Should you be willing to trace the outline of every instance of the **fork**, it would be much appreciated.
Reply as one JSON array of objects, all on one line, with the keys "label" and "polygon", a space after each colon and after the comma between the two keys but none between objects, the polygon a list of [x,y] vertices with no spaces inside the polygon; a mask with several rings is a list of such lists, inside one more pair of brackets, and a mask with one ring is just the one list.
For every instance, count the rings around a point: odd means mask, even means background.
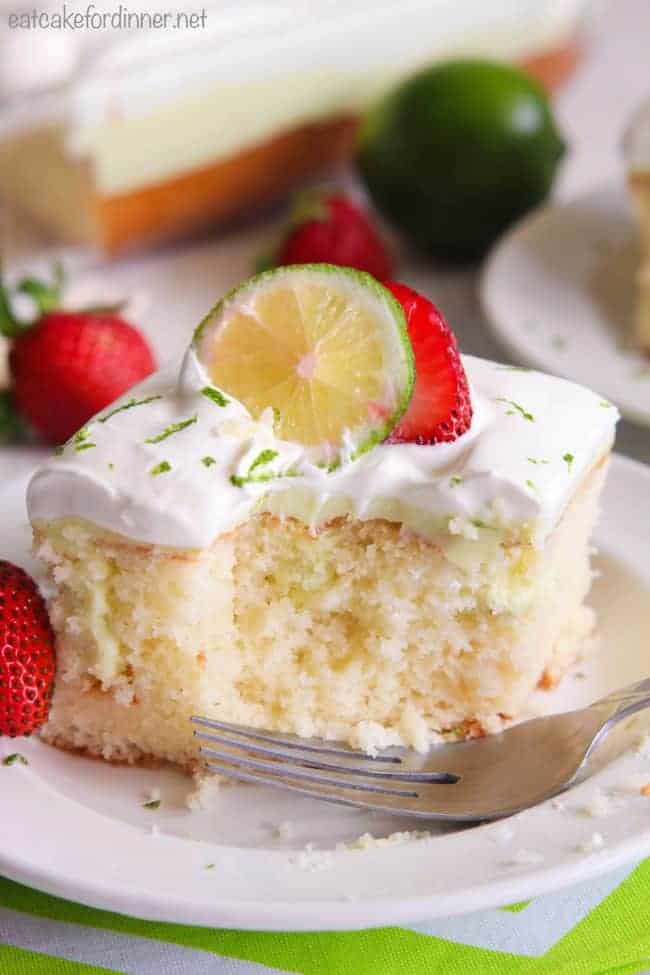
[{"label": "fork", "polygon": [[191,718],[208,769],[231,779],[289,790],[305,796],[404,817],[435,820],[462,821],[489,820],[511,815],[563,792],[580,779],[593,752],[619,721],[650,705],[650,677],[619,690],[582,709],[529,720],[500,733],[476,740],[435,745],[424,755],[405,748],[389,748],[374,756],[351,749],[341,743],[257,729],[197,716]]}]

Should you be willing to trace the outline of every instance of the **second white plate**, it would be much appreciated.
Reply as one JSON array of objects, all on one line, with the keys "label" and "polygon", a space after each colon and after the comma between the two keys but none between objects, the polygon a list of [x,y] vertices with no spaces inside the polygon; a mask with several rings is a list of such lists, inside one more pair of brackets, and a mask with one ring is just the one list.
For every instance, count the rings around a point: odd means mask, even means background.
[{"label": "second white plate", "polygon": [[629,346],[629,338],[635,299],[635,276],[637,265],[636,230],[623,187],[592,192],[569,203],[554,204],[534,212],[507,233],[488,259],[481,281],[481,298],[484,311],[497,336],[518,361],[593,387],[617,405],[625,418],[650,427],[650,359]]}]

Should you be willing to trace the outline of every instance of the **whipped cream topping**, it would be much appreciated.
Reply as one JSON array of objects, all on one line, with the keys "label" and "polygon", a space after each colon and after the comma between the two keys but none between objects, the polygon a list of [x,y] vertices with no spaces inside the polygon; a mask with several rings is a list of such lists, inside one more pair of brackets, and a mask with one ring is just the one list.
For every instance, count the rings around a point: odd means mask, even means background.
[{"label": "whipped cream topping", "polygon": [[214,388],[191,347],[178,377],[166,370],[151,377],[91,421],[63,449],[36,472],[28,487],[27,506],[32,522],[76,516],[137,541],[184,548],[203,548],[260,510],[295,517],[314,528],[337,515],[359,519],[384,518],[431,539],[459,535],[473,539],[496,529],[522,531],[540,545],[557,523],[585,473],[612,445],[618,410],[591,391],[562,379],[464,356],[475,413],[470,429],[453,443],[423,446],[414,444],[382,445],[330,472],[311,463],[300,445],[279,440],[274,434],[271,410],[255,422],[241,403]]}]

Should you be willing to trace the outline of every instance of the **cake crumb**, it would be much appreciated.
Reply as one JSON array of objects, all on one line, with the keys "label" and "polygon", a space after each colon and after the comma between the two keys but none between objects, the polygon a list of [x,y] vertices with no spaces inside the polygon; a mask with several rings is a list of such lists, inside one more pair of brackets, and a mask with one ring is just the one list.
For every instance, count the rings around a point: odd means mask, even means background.
[{"label": "cake crumb", "polygon": [[544,690],[550,690],[556,685],[557,681],[555,677],[548,668],[545,668],[542,673],[538,681],[537,688]]},{"label": "cake crumb", "polygon": [[479,537],[478,524],[465,517],[457,516],[450,519],[448,523],[448,530],[451,535],[459,535],[471,541],[476,541]]},{"label": "cake crumb", "polygon": [[582,808],[583,814],[591,818],[597,818],[608,815],[618,804],[614,799],[608,796],[601,789],[596,789],[588,801]]},{"label": "cake crumb", "polygon": [[272,833],[275,837],[282,840],[290,840],[294,835],[294,824],[289,821],[284,821],[273,827]]},{"label": "cake crumb", "polygon": [[[387,728],[377,722],[369,720],[362,720],[356,724],[350,738],[350,745],[366,753],[373,758],[381,751],[389,747],[398,746],[405,744],[398,732],[393,729]],[[428,744],[424,747],[424,751],[428,750]]]},{"label": "cake crumb", "polygon": [[374,837],[371,833],[367,832],[363,834],[356,839],[348,843],[341,844],[336,848],[347,852],[377,848],[403,844],[428,838],[431,834],[427,831],[397,831],[385,837]]},{"label": "cake crumb", "polygon": [[194,788],[186,795],[185,804],[191,811],[210,810],[215,807],[220,787],[220,781],[219,777],[202,770],[194,774]]},{"label": "cake crumb", "polygon": [[650,796],[650,782],[646,782],[645,784],[641,786],[640,790],[640,794],[647,797]]},{"label": "cake crumb", "polygon": [[426,719],[412,704],[408,703],[402,712],[399,722],[398,729],[401,737],[406,741],[418,752],[422,754],[426,754],[430,748],[431,742],[431,735]]},{"label": "cake crumb", "polygon": [[593,832],[589,838],[577,846],[576,851],[583,854],[590,854],[604,847],[605,842],[603,834],[599,832]]},{"label": "cake crumb", "polygon": [[303,870],[311,872],[317,872],[331,868],[333,863],[332,851],[320,851],[315,848],[313,843],[308,843],[303,850],[296,855],[291,857],[289,862]]}]

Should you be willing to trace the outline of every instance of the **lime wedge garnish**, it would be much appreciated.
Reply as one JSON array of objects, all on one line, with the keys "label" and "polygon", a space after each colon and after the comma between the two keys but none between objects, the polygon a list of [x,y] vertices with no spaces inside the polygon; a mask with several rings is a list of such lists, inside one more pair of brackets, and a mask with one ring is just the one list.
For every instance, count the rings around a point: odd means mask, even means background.
[{"label": "lime wedge garnish", "polygon": [[215,306],[197,330],[194,341],[199,358],[215,386],[242,402],[256,420],[269,407],[275,414],[275,433],[282,439],[302,444],[312,462],[333,466],[356,457],[387,437],[408,406],[414,383],[414,362],[403,311],[391,294],[370,275],[351,269],[324,264],[281,267],[258,275],[231,292]]}]

